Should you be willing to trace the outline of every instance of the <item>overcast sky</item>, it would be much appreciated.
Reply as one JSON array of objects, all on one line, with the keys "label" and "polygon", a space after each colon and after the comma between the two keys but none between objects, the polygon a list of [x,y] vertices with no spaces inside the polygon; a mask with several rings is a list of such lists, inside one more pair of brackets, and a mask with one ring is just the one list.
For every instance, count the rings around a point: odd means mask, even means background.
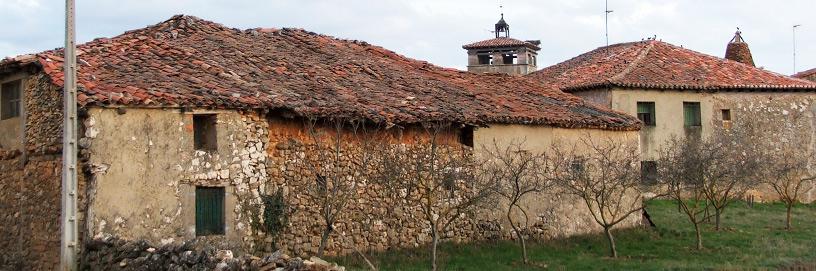
[{"label": "overcast sky", "polygon": [[[543,68],[604,45],[604,0],[384,0],[374,1],[352,0],[334,1],[302,0],[77,0],[77,33],[79,43],[99,37],[112,37],[125,31],[158,23],[176,14],[188,14],[240,29],[259,27],[295,27],[342,38],[364,40],[408,56],[443,66],[464,69],[467,57],[460,45],[493,37],[490,31],[499,17],[499,5],[503,4],[506,21],[511,25],[511,36],[520,39],[538,39],[542,41],[538,64]],[[663,1],[659,0],[609,0],[609,8],[614,11],[609,18],[609,43],[636,41],[656,35],[658,39],[711,55],[723,56],[726,44],[732,37],[737,27],[741,28],[757,65],[784,74],[793,73],[793,47],[792,25],[803,24],[796,30],[798,71],[816,67],[816,20],[813,15],[816,10],[816,0],[716,0]],[[11,56],[62,47],[64,31],[64,0],[0,0],[0,56]]]}]

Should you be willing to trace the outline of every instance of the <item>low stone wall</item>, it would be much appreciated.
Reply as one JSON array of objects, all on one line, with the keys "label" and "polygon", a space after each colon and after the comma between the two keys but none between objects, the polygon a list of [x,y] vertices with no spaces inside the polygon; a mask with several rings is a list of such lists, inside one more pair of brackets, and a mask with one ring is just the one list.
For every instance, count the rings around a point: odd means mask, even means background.
[{"label": "low stone wall", "polygon": [[145,241],[128,241],[120,239],[95,239],[85,244],[81,265],[81,270],[225,270],[274,270],[341,271],[345,270],[344,268],[317,258],[306,260],[299,258],[293,258],[279,251],[259,257],[245,255],[236,258],[231,250],[219,250],[211,246],[194,241],[160,246],[155,246]]}]

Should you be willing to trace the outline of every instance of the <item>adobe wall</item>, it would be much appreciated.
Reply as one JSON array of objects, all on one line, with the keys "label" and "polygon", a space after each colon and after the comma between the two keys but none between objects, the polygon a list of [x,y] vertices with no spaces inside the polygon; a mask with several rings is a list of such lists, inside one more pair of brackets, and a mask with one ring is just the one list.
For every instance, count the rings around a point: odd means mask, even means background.
[{"label": "adobe wall", "polygon": [[[567,148],[577,146],[577,152],[585,151],[580,143],[582,137],[589,137],[599,142],[608,138],[612,139],[621,144],[637,145],[639,136],[637,131],[612,131],[592,129],[566,129],[543,126],[521,125],[504,125],[494,124],[489,127],[476,129],[474,133],[474,146],[477,157],[484,154],[485,148],[492,149],[495,140],[497,146],[502,150],[512,144],[523,143],[522,148],[537,152],[548,152],[555,142]],[[544,193],[535,193],[528,196],[521,204],[527,208],[530,218],[530,229],[536,238],[547,239],[565,237],[573,235],[599,232],[603,229],[593,220],[587,206],[577,197],[567,195],[556,188]],[[505,238],[515,238],[509,235],[510,224],[504,218],[508,202],[504,199],[500,204],[500,208],[491,211],[490,217],[499,217],[504,229],[503,234]],[[642,218],[637,212],[615,227],[620,228],[638,226]],[[524,221],[520,213],[514,212],[514,221]],[[634,200],[638,195],[633,194],[630,199]]]},{"label": "adobe wall", "polygon": [[[0,267],[22,270],[54,270],[59,261],[59,255],[61,163],[61,151],[62,115],[60,110],[62,103],[61,93],[43,74],[32,74],[24,78],[23,109],[26,117],[19,120],[25,123],[24,136],[12,137],[22,147],[11,149],[0,148],[0,247],[4,248],[0,253]],[[84,178],[79,178],[80,189],[84,189]]]}]

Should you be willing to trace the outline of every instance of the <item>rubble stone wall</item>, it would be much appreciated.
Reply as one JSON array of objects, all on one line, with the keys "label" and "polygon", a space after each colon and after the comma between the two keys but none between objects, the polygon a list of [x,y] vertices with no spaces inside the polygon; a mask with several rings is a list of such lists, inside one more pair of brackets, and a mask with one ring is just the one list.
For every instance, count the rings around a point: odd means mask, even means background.
[{"label": "rubble stone wall", "polygon": [[[250,225],[253,221],[243,208],[250,202],[259,203],[258,190],[266,180],[266,122],[253,113],[243,113],[225,110],[184,112],[176,109],[128,109],[92,108],[84,123],[85,131],[83,141],[88,147],[90,155],[89,167],[93,176],[90,220],[87,227],[93,238],[103,238],[114,236],[130,240],[142,239],[158,244],[171,244],[194,239],[237,251],[252,251],[255,241]],[[225,187],[225,235],[197,236],[195,230],[195,186]],[[194,150],[193,114],[216,114],[217,151]]]},{"label": "rubble stone wall", "polygon": [[[288,225],[276,239],[276,246],[286,252],[299,256],[314,255],[318,249],[322,232],[326,225],[321,217],[319,203],[309,195],[309,190],[316,186],[318,177],[304,160],[315,159],[315,138],[309,135],[304,121],[277,119],[272,118],[269,125],[270,129],[268,171],[270,176],[267,194],[273,194],[279,189],[283,194],[289,208]],[[355,248],[361,251],[417,247],[431,242],[431,228],[424,222],[419,206],[414,202],[403,199],[394,199],[384,193],[384,189],[377,184],[361,179],[354,190],[355,195],[338,216],[326,248],[326,255],[351,254]],[[455,241],[471,241],[498,235],[495,221],[482,220],[475,216],[467,216],[449,230],[441,234],[443,239]],[[427,135],[419,128],[408,128],[401,130],[395,128],[387,131],[380,130],[369,136],[380,139],[377,144],[413,144],[418,141],[427,140]],[[344,145],[343,159],[354,156],[351,152],[359,151],[360,141],[356,138],[346,135],[343,140],[350,143]],[[441,134],[438,138],[442,144],[459,144],[455,131]],[[317,133],[334,133],[331,129],[324,127],[317,127]]]},{"label": "rubble stone wall", "polygon": [[[25,114],[25,134],[21,141],[21,149],[0,149],[0,207],[0,247],[4,248],[0,255],[0,269],[13,268],[20,270],[54,270],[59,261],[59,255],[61,164],[61,152],[62,114],[60,110],[62,102],[61,92],[43,74],[35,74],[25,77],[22,103]],[[84,178],[79,176],[80,189],[83,189]],[[82,215],[80,208],[80,220]]]},{"label": "rubble stone wall", "polygon": [[[806,151],[816,151],[816,94],[807,92],[795,93],[791,92],[787,93],[751,92],[744,93],[722,92],[714,95],[712,125],[717,129],[732,127],[744,122],[756,122],[768,130],[777,133],[787,132],[792,134],[802,143],[801,150]],[[764,201],[771,201],[779,199],[776,193],[768,184],[762,184],[749,192],[755,200]],[[809,190],[803,194],[803,202],[809,203],[816,201],[816,182],[811,182],[808,186]],[[721,112],[722,108],[731,110],[731,121],[723,121]]]}]

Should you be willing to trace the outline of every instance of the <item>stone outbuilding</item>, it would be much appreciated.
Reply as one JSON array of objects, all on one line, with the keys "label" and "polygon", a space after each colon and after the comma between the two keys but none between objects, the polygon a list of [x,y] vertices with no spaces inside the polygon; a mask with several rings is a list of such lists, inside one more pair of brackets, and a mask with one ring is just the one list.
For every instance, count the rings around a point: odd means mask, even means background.
[{"label": "stone outbuilding", "polygon": [[[315,181],[287,163],[308,153],[304,119],[354,119],[376,124],[381,133],[415,133],[424,122],[451,123],[447,136],[453,144],[476,146],[497,140],[527,139],[532,146],[546,146],[556,138],[565,138],[567,143],[585,133],[636,143],[641,123],[634,117],[587,102],[577,96],[541,86],[529,79],[500,74],[476,74],[438,67],[361,41],[343,40],[298,29],[235,29],[190,16],[179,15],[161,23],[111,38],[101,38],[78,46],[78,74],[80,117],[80,214],[82,241],[112,237],[130,240],[145,240],[157,245],[196,240],[245,253],[281,248],[295,255],[314,254],[322,227],[317,211],[302,192]],[[2,94],[0,129],[0,246],[5,247],[0,264],[15,265],[25,269],[53,269],[58,260],[63,81],[61,49],[7,59],[0,62]],[[408,212],[404,219],[375,223],[376,228],[367,228],[354,217],[342,217],[336,225],[327,253],[344,254],[355,248],[363,250],[416,246],[429,241],[427,226],[412,221]],[[575,202],[560,198],[542,198],[537,221],[550,231],[545,236],[561,236],[598,230],[587,213],[576,212]],[[259,212],[250,208],[278,192],[290,210],[289,220],[276,239],[258,230]],[[376,189],[361,186],[352,214],[377,212],[385,202]],[[480,239],[479,221],[467,222],[445,238]]]}]

